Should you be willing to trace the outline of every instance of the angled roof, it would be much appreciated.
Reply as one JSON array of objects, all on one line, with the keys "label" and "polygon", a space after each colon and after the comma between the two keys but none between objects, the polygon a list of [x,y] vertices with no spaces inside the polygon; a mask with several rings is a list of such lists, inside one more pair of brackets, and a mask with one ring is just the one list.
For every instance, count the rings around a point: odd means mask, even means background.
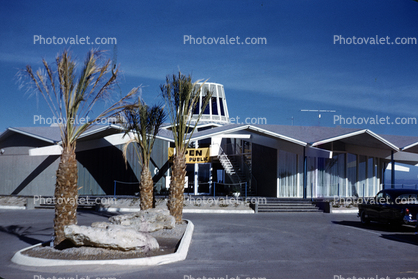
[{"label": "angled roof", "polygon": [[[298,140],[276,132],[264,128],[266,127],[244,124],[227,124],[222,126],[209,129],[201,131],[194,131],[192,138],[194,140],[200,140],[219,135],[226,133],[233,133],[238,131],[247,130],[254,132],[281,139],[301,145],[305,146],[307,143],[303,141]],[[173,141],[173,136],[171,131],[167,130],[161,130],[158,136],[163,139],[170,140],[168,141]]]},{"label": "angled roof", "polygon": [[362,129],[358,129],[335,127],[331,127],[309,126],[298,126],[276,125],[255,125],[255,126],[289,137],[312,144],[319,141],[331,138],[361,130]]},{"label": "angled roof", "polygon": [[365,129],[363,130],[353,131],[353,132],[337,136],[322,140],[316,142],[311,145],[314,146],[319,146],[328,143],[338,141],[348,144],[359,145],[384,149],[391,149],[397,151],[401,149],[389,141],[369,130]]},{"label": "angled roof", "polygon": [[381,136],[399,147],[404,151],[415,153],[418,153],[418,137],[406,136],[386,135],[381,135]]},{"label": "angled roof", "polygon": [[61,137],[60,132],[58,127],[17,127],[19,128],[9,127],[5,132],[0,135],[0,141],[6,138],[15,133],[21,134],[30,137],[38,139],[44,141],[48,143],[54,144],[58,143],[61,139]]},{"label": "angled roof", "polygon": [[[58,126],[48,127],[20,127],[16,128],[12,127],[8,128],[4,133],[0,135],[0,141],[6,138],[12,134],[16,133],[41,140],[51,144],[59,144],[61,141],[61,135],[60,130]],[[107,136],[113,134],[121,132],[122,128],[119,126],[112,124],[108,125],[95,125],[90,127],[80,136],[79,140],[91,140]]]},{"label": "angled roof", "polygon": [[[391,135],[379,135],[367,129],[360,129],[336,127],[302,126],[272,125],[259,125],[237,124],[228,124],[201,131],[195,131],[193,135],[193,140],[199,140],[211,137],[225,133],[232,133],[238,131],[247,130],[269,136],[289,141],[301,145],[309,145],[318,147],[324,144],[338,141],[348,144],[358,145],[396,151],[405,150],[418,153],[418,137],[414,137]],[[172,132],[164,129],[159,132],[159,137],[169,141],[173,141]]]},{"label": "angled roof", "polygon": [[[359,129],[336,127],[298,126],[274,125],[227,124],[200,131],[194,131],[192,140],[200,140],[227,133],[232,133],[245,130],[271,137],[288,141],[300,145],[304,146],[308,145],[318,147],[325,144],[338,141],[349,144],[365,146],[397,151],[405,151],[414,153],[418,153],[418,137],[390,135],[379,135],[367,129]],[[8,128],[4,133],[0,135],[0,141],[14,133],[18,133],[44,141],[51,144],[60,144],[61,138],[59,127],[30,127]],[[111,124],[109,125],[97,125],[90,127],[87,131],[83,133],[79,140],[83,141],[96,139],[121,132],[122,128],[117,125]],[[165,129],[161,129],[156,137],[168,141],[174,141],[172,131]]]},{"label": "angled roof", "polygon": [[418,153],[418,141],[416,142],[415,142],[409,145],[402,148],[402,151],[405,151],[413,153]]},{"label": "angled roof", "polygon": [[[214,136],[218,134],[222,133],[226,131],[230,132],[236,129],[241,130],[239,129],[243,129],[239,127],[245,127],[249,125],[231,124],[227,124],[225,125],[208,129],[202,131],[198,131],[196,130],[193,134],[193,139],[196,140],[202,139]],[[173,135],[171,130],[163,129],[161,129],[158,134],[158,137],[169,141],[173,141]]]}]

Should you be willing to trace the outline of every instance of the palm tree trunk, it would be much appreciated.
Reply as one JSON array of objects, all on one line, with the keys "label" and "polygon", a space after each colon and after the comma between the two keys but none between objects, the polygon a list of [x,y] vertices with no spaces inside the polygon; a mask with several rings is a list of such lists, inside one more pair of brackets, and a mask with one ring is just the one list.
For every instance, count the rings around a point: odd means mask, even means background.
[{"label": "palm tree trunk", "polygon": [[151,174],[149,167],[144,165],[142,171],[141,175],[140,190],[140,206],[141,210],[145,210],[149,209],[153,207],[153,182]]},{"label": "palm tree trunk", "polygon": [[186,160],[185,156],[182,152],[181,154],[175,154],[173,160],[172,172],[172,176],[170,184],[170,190],[168,206],[171,215],[175,217],[177,223],[180,223],[182,221],[182,217],[184,197],[184,188],[186,172]]},{"label": "palm tree trunk", "polygon": [[77,167],[77,163],[75,153],[75,147],[64,147],[60,160],[59,167],[58,165],[55,193],[55,206],[54,229],[54,246],[56,247],[65,239],[64,232],[64,228],[66,225],[77,224],[77,201],[78,195],[77,182],[78,178]]}]

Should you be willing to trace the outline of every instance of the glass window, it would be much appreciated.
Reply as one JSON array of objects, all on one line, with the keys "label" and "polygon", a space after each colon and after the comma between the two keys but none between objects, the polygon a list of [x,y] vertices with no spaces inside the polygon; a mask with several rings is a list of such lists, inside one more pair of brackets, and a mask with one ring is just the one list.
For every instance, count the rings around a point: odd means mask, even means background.
[{"label": "glass window", "polygon": [[385,193],[382,192],[380,193],[376,196],[376,202],[378,203],[382,203],[385,199]]},{"label": "glass window", "polygon": [[218,97],[224,97],[223,87],[219,85],[217,87]]},{"label": "glass window", "polygon": [[359,197],[357,186],[357,156],[353,154],[348,153],[347,156],[347,175],[348,183],[347,196],[354,196]]},{"label": "glass window", "polygon": [[297,188],[297,154],[292,153],[281,150],[279,152],[279,197],[298,197]]},{"label": "glass window", "polygon": [[334,153],[332,159],[326,158],[318,158],[318,196],[325,196],[329,197],[336,196],[345,196],[345,154],[338,154]]},{"label": "glass window", "polygon": [[210,90],[212,94],[213,95],[211,96],[216,98],[218,95],[216,90],[216,86],[212,84],[210,86]]},{"label": "glass window", "polygon": [[417,194],[403,194],[399,196],[395,199],[395,202],[398,204],[418,204],[418,198]]},{"label": "glass window", "polygon": [[220,108],[221,116],[225,116],[224,108],[223,103],[223,99],[221,98],[219,98]]},{"label": "glass window", "polygon": [[366,183],[367,183],[366,179],[367,175],[366,171],[367,161],[367,157],[365,156],[359,155],[358,174],[358,186],[359,192],[358,194],[363,197],[363,196],[367,196],[367,194],[366,187],[367,187]]},{"label": "glass window", "polygon": [[212,97],[211,99],[212,111],[212,115],[218,115],[218,110],[216,97]]},{"label": "glass window", "polygon": [[393,200],[391,196],[390,195],[386,193],[385,196],[385,200],[386,198],[387,203],[392,204],[393,204]]},{"label": "glass window", "polygon": [[204,112],[202,113],[208,115],[210,114],[210,104],[208,104],[205,108]]},{"label": "glass window", "polygon": [[368,158],[367,165],[367,190],[365,194],[365,195],[370,197],[374,196],[376,192],[375,189],[376,181],[374,171],[374,158],[372,157],[370,158]]},{"label": "glass window", "polygon": [[200,112],[200,101],[199,99],[194,109],[194,114],[199,114]]},{"label": "glass window", "polygon": [[312,197],[312,195],[315,196],[315,187],[317,179],[317,172],[316,168],[317,164],[317,158],[315,157],[307,157],[307,197]]}]

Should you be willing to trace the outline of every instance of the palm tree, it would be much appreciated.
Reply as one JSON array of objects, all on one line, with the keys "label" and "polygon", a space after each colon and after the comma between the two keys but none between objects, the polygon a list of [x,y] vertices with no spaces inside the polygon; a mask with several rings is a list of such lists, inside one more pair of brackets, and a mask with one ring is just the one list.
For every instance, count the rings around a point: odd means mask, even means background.
[{"label": "palm tree", "polygon": [[168,206],[171,215],[175,217],[177,223],[182,222],[182,217],[184,194],[184,188],[186,172],[186,160],[185,153],[200,118],[211,97],[211,93],[207,91],[202,103],[201,111],[195,121],[192,121],[192,116],[195,109],[199,103],[200,95],[199,93],[204,84],[197,81],[193,83],[190,75],[187,77],[179,72],[177,76],[173,75],[171,80],[169,76],[166,77],[166,83],[160,86],[163,96],[169,109],[170,118],[172,126],[172,130],[175,146],[175,152],[173,157],[173,161]]},{"label": "palm tree", "polygon": [[89,51],[78,79],[76,79],[76,63],[68,51],[64,50],[62,54],[56,56],[56,71],[43,59],[43,68],[34,72],[29,64],[19,72],[21,78],[24,78],[21,85],[27,85],[36,95],[41,94],[45,100],[53,114],[64,125],[60,125],[62,151],[56,177],[55,193],[54,246],[56,247],[65,240],[64,231],[65,225],[77,224],[77,201],[78,195],[77,182],[78,178],[77,171],[77,164],[75,152],[77,139],[93,124],[99,120],[110,116],[124,108],[130,98],[137,93],[138,88],[134,88],[124,97],[102,112],[92,120],[88,121],[93,107],[97,101],[111,96],[112,86],[116,83],[119,70],[116,66],[111,67],[111,60],[103,60],[102,51],[93,50]]},{"label": "palm tree", "polygon": [[[149,167],[151,155],[156,136],[158,133],[166,117],[166,115],[162,107],[157,105],[150,107],[139,99],[136,103],[128,108],[124,112],[124,121],[123,123],[126,128],[126,132],[125,135],[132,131],[134,134],[132,138],[124,145],[123,152],[126,164],[127,162],[127,150],[130,143],[137,143],[134,146],[142,169],[139,188],[140,190],[140,206],[141,210],[146,210],[153,207],[153,189],[154,191],[153,181]],[[139,146],[139,150],[138,152],[137,146]]]}]

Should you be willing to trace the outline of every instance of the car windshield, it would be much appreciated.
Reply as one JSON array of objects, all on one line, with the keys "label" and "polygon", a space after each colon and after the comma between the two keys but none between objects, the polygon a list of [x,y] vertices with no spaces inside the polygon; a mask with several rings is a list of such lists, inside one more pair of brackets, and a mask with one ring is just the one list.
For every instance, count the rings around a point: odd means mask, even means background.
[{"label": "car windshield", "polygon": [[403,195],[399,195],[395,200],[396,203],[399,204],[418,204],[418,198],[417,194],[401,194]]}]

